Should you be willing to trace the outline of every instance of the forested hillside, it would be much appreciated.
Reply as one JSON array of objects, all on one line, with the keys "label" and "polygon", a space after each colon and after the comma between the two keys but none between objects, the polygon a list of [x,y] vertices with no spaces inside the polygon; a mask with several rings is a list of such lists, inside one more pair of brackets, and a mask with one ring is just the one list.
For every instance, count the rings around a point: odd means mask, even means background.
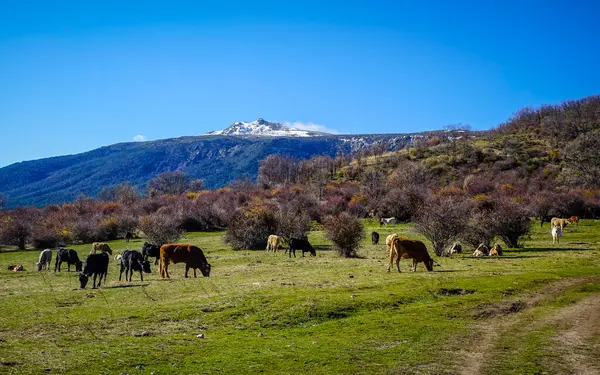
[{"label": "forested hillside", "polygon": [[[50,247],[60,243],[116,239],[128,232],[143,233],[157,243],[178,238],[183,231],[228,228],[227,239],[234,248],[264,248],[267,235],[275,232],[286,238],[305,235],[312,222],[323,223],[338,217],[396,217],[399,221],[411,221],[432,243],[438,255],[454,238],[475,246],[480,243],[490,244],[494,238],[500,238],[510,247],[517,247],[529,231],[532,217],[563,216],[600,217],[600,96],[594,96],[553,106],[521,110],[505,123],[488,132],[476,134],[452,127],[437,135],[411,139],[408,147],[389,153],[389,137],[356,150],[353,156],[349,154],[335,156],[319,155],[304,159],[319,146],[321,153],[333,152],[335,141],[312,139],[315,143],[304,143],[305,151],[290,139],[270,140],[283,153],[262,158],[255,157],[266,148],[254,148],[252,141],[242,139],[220,149],[234,154],[238,164],[232,163],[227,171],[232,177],[251,161],[249,152],[257,159],[257,179],[238,179],[225,188],[206,190],[203,182],[181,171],[164,173],[152,178],[144,190],[127,183],[103,187],[96,198],[80,196],[72,203],[36,208],[21,208],[3,211],[0,223],[0,243],[21,246]],[[120,168],[127,174],[134,162],[127,159],[129,145],[116,146],[122,148]],[[99,149],[88,162],[94,163],[115,151]],[[181,141],[171,147],[166,160],[179,160],[178,151]],[[165,151],[156,151],[155,168],[165,161]],[[47,161],[55,163],[68,163],[67,159],[85,156],[71,156]],[[207,155],[204,149],[196,148],[196,154],[200,160]],[[229,138],[217,138],[214,142],[234,142]],[[37,170],[32,168],[28,175],[34,181]],[[285,155],[293,150],[294,157]]]}]

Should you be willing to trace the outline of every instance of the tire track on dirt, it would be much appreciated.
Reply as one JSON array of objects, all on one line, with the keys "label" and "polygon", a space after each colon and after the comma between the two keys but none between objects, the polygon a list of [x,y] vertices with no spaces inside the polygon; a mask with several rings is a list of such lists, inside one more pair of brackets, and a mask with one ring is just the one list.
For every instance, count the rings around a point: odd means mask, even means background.
[{"label": "tire track on dirt", "polygon": [[[468,347],[459,351],[458,360],[455,364],[456,373],[464,375],[474,375],[485,374],[487,369],[493,368],[495,358],[485,354],[497,352],[496,343],[501,335],[518,327],[517,331],[523,331],[520,311],[540,305],[546,299],[558,296],[571,287],[599,279],[598,277],[585,277],[583,278],[572,278],[560,280],[552,283],[540,290],[536,290],[498,304],[484,306],[476,313],[476,317],[481,318],[493,317],[493,323],[487,320],[472,327],[474,334],[469,340]],[[553,318],[564,311],[562,310],[541,321],[546,325],[553,321],[561,320]],[[583,314],[582,310],[574,309],[572,314]],[[540,328],[536,325],[527,327],[529,331]]]}]

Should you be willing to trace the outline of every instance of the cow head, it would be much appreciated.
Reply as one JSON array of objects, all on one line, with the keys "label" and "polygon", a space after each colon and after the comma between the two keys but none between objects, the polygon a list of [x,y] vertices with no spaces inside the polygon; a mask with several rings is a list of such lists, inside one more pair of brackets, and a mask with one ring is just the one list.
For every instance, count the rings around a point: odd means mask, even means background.
[{"label": "cow head", "polygon": [[82,270],[82,264],[84,264],[80,261],[75,262],[76,272],[81,272]]},{"label": "cow head", "polygon": [[433,271],[433,266],[434,260],[431,258],[429,258],[424,260],[424,263],[428,271]]},{"label": "cow head", "polygon": [[206,263],[199,268],[204,277],[208,277],[210,276],[211,266],[210,264]]},{"label": "cow head", "polygon": [[89,279],[87,275],[83,273],[79,273],[80,288],[84,290],[87,284]]},{"label": "cow head", "polygon": [[143,272],[147,273],[151,273],[150,263],[147,259],[146,261],[143,261],[142,266]]},{"label": "cow head", "polygon": [[311,256],[316,256],[316,252],[314,248],[315,247],[310,246],[309,251]]},{"label": "cow head", "polygon": [[37,262],[39,263],[36,263],[37,270],[40,271],[41,271],[42,267],[42,266],[41,262]]}]

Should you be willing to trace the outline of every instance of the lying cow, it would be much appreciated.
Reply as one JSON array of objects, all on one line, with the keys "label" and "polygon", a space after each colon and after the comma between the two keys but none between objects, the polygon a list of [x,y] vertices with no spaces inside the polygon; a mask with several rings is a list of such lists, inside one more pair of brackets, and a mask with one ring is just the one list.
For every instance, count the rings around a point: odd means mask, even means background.
[{"label": "lying cow", "polygon": [[571,220],[566,218],[559,218],[555,217],[551,219],[551,226],[553,227],[558,226],[563,230],[566,225],[571,224]]},{"label": "lying cow", "polygon": [[428,253],[425,245],[423,242],[416,240],[411,240],[403,238],[394,238],[392,242],[389,257],[387,272],[390,272],[390,269],[395,259],[397,271],[400,272],[399,263],[401,258],[406,259],[413,259],[412,271],[415,272],[418,263],[423,262],[428,271],[433,271],[433,260]]},{"label": "lying cow", "polygon": [[280,241],[280,237],[276,235],[269,235],[267,242],[266,252],[267,251],[271,251],[275,252],[279,249]]},{"label": "lying cow", "polygon": [[185,262],[186,266],[185,277],[188,278],[188,272],[190,268],[194,268],[194,277],[196,277],[196,269],[200,269],[203,276],[208,277],[210,274],[211,266],[207,261],[202,251],[199,247],[188,244],[166,244],[160,247],[160,274],[162,278],[170,278],[168,271],[169,262],[176,263]]},{"label": "lying cow", "polygon": [[561,236],[562,237],[563,232],[561,228],[557,226],[558,227],[553,227],[551,231],[553,242],[553,244],[559,244],[559,240]]},{"label": "lying cow", "polygon": [[76,271],[81,273],[82,267],[82,263],[79,259],[77,252],[75,250],[63,248],[60,248],[57,253],[55,264],[55,273],[57,270],[60,272],[61,265],[63,262],[67,263],[68,268],[68,272],[70,272],[70,266],[75,264]]},{"label": "lying cow", "polygon": [[39,260],[36,264],[37,270],[40,271],[43,269],[46,270],[50,270],[52,257],[52,250],[50,249],[45,249],[40,253]]},{"label": "lying cow", "polygon": [[[102,252],[98,254],[90,254],[86,259],[84,264],[83,271],[79,275],[80,286],[83,290],[88,283],[89,277],[93,275],[93,288],[100,287],[103,277],[106,284],[107,270],[108,270],[109,258],[108,254],[106,252]],[[98,275],[99,277],[98,283],[96,287],[96,281]]]},{"label": "lying cow", "polygon": [[374,245],[378,245],[379,241],[379,237],[380,237],[378,232],[372,232],[372,244]]},{"label": "lying cow", "polygon": [[444,253],[445,255],[450,256],[454,255],[455,254],[461,254],[462,252],[462,246],[460,243],[456,242],[455,241]]},{"label": "lying cow", "polygon": [[316,256],[316,252],[312,245],[310,244],[308,240],[304,239],[300,239],[292,238],[290,242],[289,251],[289,257],[291,258],[292,252],[295,258],[296,256],[296,250],[302,250],[302,256],[304,257],[305,252],[309,252],[311,256]]},{"label": "lying cow", "polygon": [[485,244],[481,243],[477,248],[472,255],[475,257],[479,257],[486,256],[489,254],[489,249]]},{"label": "lying cow", "polygon": [[155,259],[154,265],[157,265],[159,261],[160,255],[160,246],[146,242],[145,241],[142,247],[142,254],[144,258],[144,260],[148,260],[150,257],[154,257]]},{"label": "lying cow", "polygon": [[388,218],[381,218],[380,221],[380,226],[385,226],[389,224],[393,225],[397,224],[397,220],[395,217],[392,217]]},{"label": "lying cow", "polygon": [[489,256],[502,256],[503,254],[503,250],[501,246],[501,245],[496,243],[492,248],[489,253]]},{"label": "lying cow", "polygon": [[24,268],[22,264],[15,264],[8,266],[8,270],[11,271],[17,272],[24,271]]},{"label": "lying cow", "polygon": [[95,254],[101,252],[105,252],[111,255],[112,255],[112,251],[107,243],[102,243],[94,242],[92,245],[92,249],[90,253],[91,254]]},{"label": "lying cow", "polygon": [[[140,276],[142,282],[143,280],[143,272],[147,273],[151,273],[150,264],[149,260],[144,260],[143,255],[139,251],[133,250],[126,250],[121,254],[120,265],[120,270],[119,281],[121,281],[123,271],[125,271],[126,277],[126,281],[132,282],[132,277],[133,271],[140,271]],[[129,278],[127,277],[129,272]]]}]

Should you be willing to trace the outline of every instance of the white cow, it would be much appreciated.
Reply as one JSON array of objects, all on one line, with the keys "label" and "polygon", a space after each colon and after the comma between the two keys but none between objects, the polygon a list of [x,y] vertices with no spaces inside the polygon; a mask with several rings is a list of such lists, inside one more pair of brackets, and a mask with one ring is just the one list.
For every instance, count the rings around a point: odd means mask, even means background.
[{"label": "white cow", "polygon": [[562,230],[560,226],[554,226],[556,227],[552,227],[552,231],[551,232],[553,240],[553,244],[559,244],[559,238],[562,237],[563,230]]},{"label": "white cow", "polygon": [[388,218],[381,218],[380,221],[380,226],[382,226],[390,224],[394,225],[397,224],[397,220],[395,217],[392,217]]},{"label": "white cow", "polygon": [[40,253],[39,260],[36,264],[38,271],[41,271],[42,269],[49,270],[50,268],[52,257],[52,250],[50,249],[45,249]]}]

